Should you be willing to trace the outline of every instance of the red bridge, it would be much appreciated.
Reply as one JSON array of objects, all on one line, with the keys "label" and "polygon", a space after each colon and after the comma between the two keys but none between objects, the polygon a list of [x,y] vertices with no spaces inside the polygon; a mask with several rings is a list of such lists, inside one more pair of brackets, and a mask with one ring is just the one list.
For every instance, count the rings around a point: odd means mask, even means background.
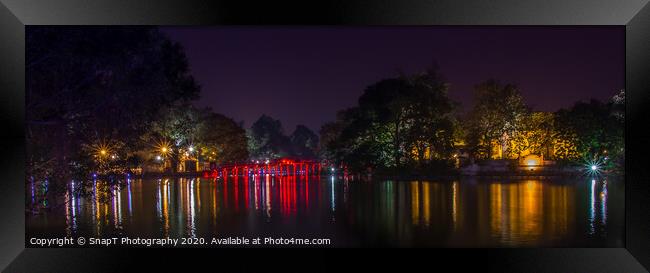
[{"label": "red bridge", "polygon": [[312,175],[320,175],[323,165],[320,161],[300,159],[283,158],[279,159],[264,161],[258,161],[247,163],[240,163],[219,165],[210,171],[204,171],[202,176],[215,178],[218,177],[226,177],[230,175],[239,176],[260,175],[271,174],[281,176],[303,175],[307,176]]}]

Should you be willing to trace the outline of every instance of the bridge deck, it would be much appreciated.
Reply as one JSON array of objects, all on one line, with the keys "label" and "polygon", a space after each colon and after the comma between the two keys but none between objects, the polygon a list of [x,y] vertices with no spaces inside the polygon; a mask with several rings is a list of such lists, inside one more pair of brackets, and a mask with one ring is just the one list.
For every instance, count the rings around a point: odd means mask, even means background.
[{"label": "bridge deck", "polygon": [[231,175],[254,175],[258,174],[262,175],[266,174],[283,175],[304,175],[315,174],[320,175],[323,166],[322,162],[315,160],[294,159],[282,158],[283,159],[270,160],[263,162],[258,161],[219,165],[209,171],[203,171],[203,177],[219,177]]}]

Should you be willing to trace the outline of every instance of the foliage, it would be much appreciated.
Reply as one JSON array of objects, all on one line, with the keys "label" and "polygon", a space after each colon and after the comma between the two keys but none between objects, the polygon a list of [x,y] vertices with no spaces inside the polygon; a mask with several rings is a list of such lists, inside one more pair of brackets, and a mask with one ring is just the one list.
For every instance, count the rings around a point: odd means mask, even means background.
[{"label": "foliage", "polygon": [[452,114],[456,106],[447,96],[447,84],[435,70],[430,72],[412,76],[408,79],[414,91],[411,100],[410,108],[407,114],[408,129],[405,133],[405,146],[415,152],[416,157],[407,157],[407,161],[414,161],[417,163],[421,163],[427,160],[449,158],[453,151],[454,145],[455,125],[456,121]]},{"label": "foliage", "polygon": [[252,158],[259,159],[271,159],[291,155],[290,139],[285,135],[280,121],[266,115],[262,115],[251,127],[249,133],[249,149]]},{"label": "foliage", "polygon": [[419,164],[429,161],[448,157],[453,150],[454,120],[452,115],[455,105],[447,96],[447,84],[435,68],[423,73],[382,80],[368,87],[359,99],[359,106],[340,112],[336,122],[328,124],[322,128],[321,135],[324,140],[326,155],[336,163],[345,165],[354,170],[364,170],[368,168],[398,168],[404,164]]},{"label": "foliage", "polygon": [[[186,58],[180,45],[169,40],[155,28],[149,27],[47,27],[31,26],[26,29],[26,41],[27,55],[26,60],[27,86],[26,90],[27,158],[28,175],[41,180],[55,172],[61,172],[60,177],[64,182],[71,178],[81,166],[92,166],[94,159],[82,154],[99,140],[118,139],[136,139],[150,127],[149,121],[155,118],[160,108],[182,101],[187,101],[198,97],[199,88],[190,75]],[[135,142],[125,142],[119,153],[136,150],[140,144]]]},{"label": "foliage", "polygon": [[467,142],[474,157],[479,158],[491,158],[495,157],[492,148],[492,143],[498,143],[504,151],[504,154],[508,154],[508,138],[514,135],[517,131],[522,130],[523,122],[524,117],[528,114],[529,110],[525,104],[519,90],[515,85],[509,84],[502,85],[497,80],[489,80],[475,86],[475,104],[469,116],[466,129],[468,138]]},{"label": "foliage", "polygon": [[612,160],[624,160],[624,116],[623,112],[619,110],[620,105],[613,101],[605,103],[596,100],[592,100],[588,103],[582,102],[578,102],[569,109],[565,109],[558,111],[556,120],[557,130],[562,133],[557,138],[564,139],[568,139],[574,143],[575,147],[575,153],[572,159],[586,158],[593,160],[606,157]]},{"label": "foliage", "polygon": [[[336,146],[336,142],[344,128],[346,125],[341,122],[342,118],[337,119],[337,121],[325,123],[321,128],[319,132],[320,137],[319,154],[321,159],[330,161],[336,158],[335,154],[337,150],[335,146]],[[339,111],[339,115],[343,114]]]},{"label": "foliage", "polygon": [[510,158],[518,158],[525,155],[530,154],[544,155],[548,156],[553,154],[553,141],[556,134],[554,127],[554,117],[553,113],[539,112],[534,112],[523,116],[519,130],[513,132],[509,139],[509,145],[510,149],[508,150]]},{"label": "foliage", "polygon": [[303,158],[314,158],[317,156],[319,147],[319,138],[312,130],[303,125],[297,125],[291,135],[286,136],[280,121],[266,115],[262,115],[251,127],[248,133],[248,148],[253,159],[263,160],[291,156]]},{"label": "foliage", "polygon": [[298,125],[294,131],[290,136],[290,140],[292,147],[292,151],[293,155],[300,157],[307,158],[313,158],[317,155],[318,144],[319,140],[317,135],[310,129],[303,125]]},{"label": "foliage", "polygon": [[[159,117],[151,122],[151,128],[142,137],[144,142],[149,143],[150,156],[160,154],[159,149],[164,146],[170,146],[171,150],[168,155],[174,168],[188,152],[189,158],[196,158],[190,155],[196,155],[198,159],[211,162],[222,163],[229,163],[243,161],[248,158],[247,140],[245,130],[233,120],[220,114],[213,112],[210,108],[198,109],[188,104],[181,104],[176,106],[161,109]],[[166,141],[168,144],[160,145]]]},{"label": "foliage", "polygon": [[238,124],[233,120],[220,114],[214,113],[208,109],[204,109],[201,114],[201,122],[197,127],[196,143],[202,147],[207,148],[203,151],[210,152],[214,152],[215,158],[214,162],[218,164],[240,162],[248,159],[249,155],[247,147],[247,140],[246,131]]}]

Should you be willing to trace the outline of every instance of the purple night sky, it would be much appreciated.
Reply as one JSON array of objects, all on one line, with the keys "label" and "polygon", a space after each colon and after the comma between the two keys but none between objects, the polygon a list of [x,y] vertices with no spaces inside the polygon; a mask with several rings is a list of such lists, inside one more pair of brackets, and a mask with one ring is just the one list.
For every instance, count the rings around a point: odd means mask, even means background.
[{"label": "purple night sky", "polygon": [[419,27],[162,27],[162,31],[184,46],[194,77],[202,87],[201,99],[195,105],[212,107],[215,111],[231,117],[248,128],[260,115],[266,114],[282,121],[285,133],[290,134],[297,124],[304,124],[317,133],[323,123],[334,120],[336,111],[355,105],[365,87],[381,79],[396,76],[400,70],[409,73],[422,71],[435,60],[450,84],[449,96],[461,103],[463,111],[472,106],[473,85],[490,78],[518,85],[526,101],[535,110],[552,111],[571,106],[575,101],[593,98],[605,101],[624,88],[625,43],[623,27]]}]

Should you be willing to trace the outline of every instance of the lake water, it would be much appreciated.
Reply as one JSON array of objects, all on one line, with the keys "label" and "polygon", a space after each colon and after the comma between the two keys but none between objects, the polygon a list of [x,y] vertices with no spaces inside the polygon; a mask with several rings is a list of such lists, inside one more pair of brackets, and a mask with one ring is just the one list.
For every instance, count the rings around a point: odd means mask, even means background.
[{"label": "lake water", "polygon": [[26,214],[27,237],[42,237],[79,236],[101,238],[120,237],[124,236],[150,238],[172,237],[223,238],[230,236],[287,238],[330,239],[329,246],[456,247],[622,247],[624,235],[624,180],[608,178],[536,179],[518,180],[464,178],[454,181],[363,181],[333,177],[291,177],[252,176],[226,179],[182,178],[131,180],[121,186],[109,187],[109,192],[95,190],[106,185],[99,181],[95,182],[94,196],[81,197],[69,192],[65,195],[63,205],[44,214]]}]

